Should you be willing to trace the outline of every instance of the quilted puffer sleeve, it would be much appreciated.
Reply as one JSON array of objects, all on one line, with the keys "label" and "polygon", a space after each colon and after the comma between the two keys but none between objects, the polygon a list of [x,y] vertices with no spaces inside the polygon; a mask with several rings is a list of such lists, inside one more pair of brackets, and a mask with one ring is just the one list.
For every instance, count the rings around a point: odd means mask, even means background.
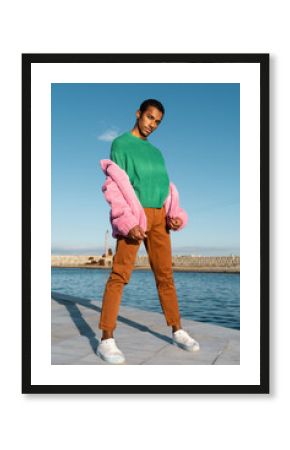
[{"label": "quilted puffer sleeve", "polygon": [[177,231],[179,231],[184,228],[187,224],[188,220],[188,216],[185,210],[181,208],[179,208],[179,210],[177,214],[176,213],[176,217],[179,217],[182,221],[183,222],[181,226],[179,227]]},{"label": "quilted puffer sleeve", "polygon": [[117,230],[120,235],[127,236],[129,232],[134,226],[138,225],[138,221],[133,214],[130,207],[124,198],[117,185],[108,175],[105,182],[102,187],[103,192],[106,200],[109,204],[111,206],[110,217],[113,227]]},{"label": "quilted puffer sleeve", "polygon": [[174,183],[170,182],[170,192],[164,204],[166,209],[167,218],[167,222],[170,218],[174,218],[179,217],[182,221],[182,225],[175,231],[179,231],[184,228],[187,224],[188,220],[188,216],[185,210],[180,207],[179,202],[179,194],[177,189]]}]

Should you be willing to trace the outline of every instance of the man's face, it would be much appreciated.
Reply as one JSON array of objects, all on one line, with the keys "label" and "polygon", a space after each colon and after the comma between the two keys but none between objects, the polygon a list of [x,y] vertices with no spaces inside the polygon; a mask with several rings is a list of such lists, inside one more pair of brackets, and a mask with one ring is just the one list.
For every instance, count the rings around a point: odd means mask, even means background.
[{"label": "man's face", "polygon": [[141,111],[139,109],[136,114],[138,127],[139,129],[140,134],[146,138],[158,127],[161,122],[163,113],[153,106],[149,106],[141,115]]}]

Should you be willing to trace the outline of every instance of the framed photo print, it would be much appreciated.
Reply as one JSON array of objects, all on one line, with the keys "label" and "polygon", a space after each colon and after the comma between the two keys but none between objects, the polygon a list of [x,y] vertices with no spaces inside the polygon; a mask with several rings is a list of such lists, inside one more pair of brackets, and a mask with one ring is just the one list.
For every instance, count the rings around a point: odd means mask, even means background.
[{"label": "framed photo print", "polygon": [[269,54],[181,54],[22,54],[22,193],[22,393],[189,393],[269,393]]}]

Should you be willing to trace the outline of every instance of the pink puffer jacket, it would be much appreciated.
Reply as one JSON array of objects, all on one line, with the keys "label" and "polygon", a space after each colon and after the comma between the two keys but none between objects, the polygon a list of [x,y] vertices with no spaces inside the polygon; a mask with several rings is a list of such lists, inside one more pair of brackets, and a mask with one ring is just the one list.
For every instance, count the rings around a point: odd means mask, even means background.
[{"label": "pink puffer jacket", "polygon": [[[106,201],[111,205],[110,215],[110,219],[113,231],[112,235],[115,239],[119,235],[127,236],[129,232],[134,226],[139,225],[145,232],[147,228],[147,219],[143,208],[137,196],[126,172],[110,159],[104,159],[100,161],[101,168],[106,176],[106,180],[102,188]],[[187,224],[188,218],[187,214],[179,205],[179,197],[178,192],[174,184],[170,181],[170,192],[164,203],[167,219],[172,218],[179,217],[183,223],[177,231],[181,230]]]}]

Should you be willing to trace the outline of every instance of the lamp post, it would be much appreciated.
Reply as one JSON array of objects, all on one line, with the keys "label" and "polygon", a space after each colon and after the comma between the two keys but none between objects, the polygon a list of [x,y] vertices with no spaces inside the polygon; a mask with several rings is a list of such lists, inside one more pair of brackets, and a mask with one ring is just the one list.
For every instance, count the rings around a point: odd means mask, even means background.
[{"label": "lamp post", "polygon": [[109,230],[107,230],[105,234],[105,256],[107,259],[108,254],[109,244]]}]

